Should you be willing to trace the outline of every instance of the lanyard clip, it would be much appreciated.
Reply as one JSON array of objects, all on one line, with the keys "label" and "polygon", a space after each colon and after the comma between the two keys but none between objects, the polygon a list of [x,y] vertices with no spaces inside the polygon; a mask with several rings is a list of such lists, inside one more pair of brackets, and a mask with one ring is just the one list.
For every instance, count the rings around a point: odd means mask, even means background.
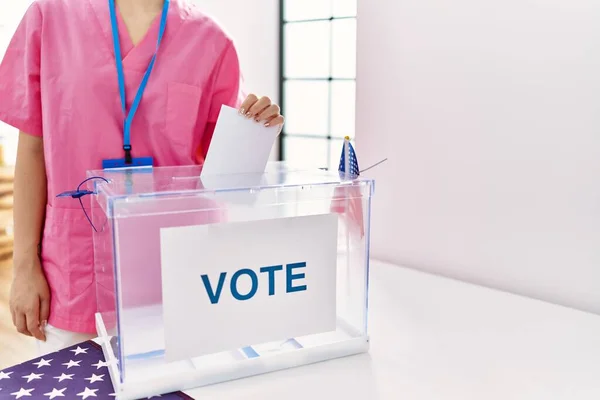
[{"label": "lanyard clip", "polygon": [[124,144],[123,149],[125,153],[125,164],[132,164],[133,162],[131,152],[132,146],[130,145],[125,145]]}]

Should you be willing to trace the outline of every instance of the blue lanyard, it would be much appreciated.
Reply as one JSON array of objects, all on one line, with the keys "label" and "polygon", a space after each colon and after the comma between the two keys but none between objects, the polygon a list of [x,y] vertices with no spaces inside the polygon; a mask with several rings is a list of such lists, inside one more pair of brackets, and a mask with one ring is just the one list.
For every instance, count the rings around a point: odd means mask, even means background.
[{"label": "blue lanyard", "polygon": [[156,60],[158,51],[165,31],[170,0],[165,0],[161,18],[156,49],[141,82],[130,110],[127,113],[126,106],[125,81],[123,67],[117,18],[116,13],[115,0],[109,0],[109,5],[111,21],[114,50],[122,109],[125,116],[123,132],[123,149],[125,153],[125,164],[133,164],[131,153],[131,125],[140,103]]}]

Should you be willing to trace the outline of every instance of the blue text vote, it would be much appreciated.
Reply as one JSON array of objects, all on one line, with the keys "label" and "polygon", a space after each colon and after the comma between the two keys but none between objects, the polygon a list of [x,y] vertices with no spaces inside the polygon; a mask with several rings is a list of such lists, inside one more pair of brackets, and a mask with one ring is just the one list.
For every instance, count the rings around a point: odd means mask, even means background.
[{"label": "blue text vote", "polygon": [[[275,295],[275,279],[278,272],[284,269],[283,265],[278,265],[274,266],[260,267],[258,274],[252,269],[241,269],[235,272],[231,277],[229,284],[230,293],[236,300],[243,301],[249,300],[255,296],[259,289],[259,274],[267,274],[269,286],[269,296]],[[305,278],[305,272],[295,272],[295,271],[306,267],[306,262],[287,264],[285,268],[286,293],[298,292],[307,290],[307,286],[300,284],[302,282],[295,282]],[[221,272],[218,281],[215,286],[211,281],[208,275],[201,275],[202,281],[206,290],[209,299],[212,304],[217,304],[220,300],[227,277],[227,272]],[[246,293],[241,293],[238,289],[238,280],[244,275],[248,276],[251,281],[250,290]]]}]

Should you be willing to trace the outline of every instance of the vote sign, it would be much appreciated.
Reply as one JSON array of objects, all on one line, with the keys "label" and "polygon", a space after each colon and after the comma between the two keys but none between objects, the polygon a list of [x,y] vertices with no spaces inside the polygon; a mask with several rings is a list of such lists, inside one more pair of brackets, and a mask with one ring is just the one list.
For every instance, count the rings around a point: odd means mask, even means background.
[{"label": "vote sign", "polygon": [[263,343],[336,330],[337,215],[331,214],[313,216],[171,228],[161,228],[161,257],[163,288],[163,311],[167,361],[174,361]]}]

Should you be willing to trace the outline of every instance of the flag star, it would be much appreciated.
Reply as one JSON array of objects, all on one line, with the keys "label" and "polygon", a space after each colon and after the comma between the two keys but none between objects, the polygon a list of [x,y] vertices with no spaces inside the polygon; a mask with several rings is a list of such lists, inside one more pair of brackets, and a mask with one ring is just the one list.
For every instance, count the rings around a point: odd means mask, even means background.
[{"label": "flag star", "polygon": [[90,384],[95,382],[98,381],[103,381],[104,374],[102,375],[98,375],[92,374],[92,376],[88,378],[85,378],[85,380],[89,380],[90,382]]},{"label": "flag star", "polygon": [[71,360],[67,363],[63,363],[62,365],[66,366],[68,370],[69,369],[75,366],[79,367],[80,365],[78,364],[82,361],[75,361]]},{"label": "flag star", "polygon": [[33,363],[33,365],[37,365],[38,369],[44,366],[51,366],[50,362],[53,361],[52,359],[46,360],[43,358],[41,359],[37,363]]},{"label": "flag star", "polygon": [[115,397],[116,397],[116,393],[112,393],[108,396]]},{"label": "flag star", "polygon": [[10,379],[10,375],[14,372],[13,371],[9,372],[6,372],[0,371],[0,380],[6,379]]},{"label": "flag star", "polygon": [[99,359],[98,363],[94,364],[91,365],[94,366],[98,369],[102,368],[103,367],[107,367],[109,364],[110,363],[100,360]]},{"label": "flag star", "polygon": [[63,392],[67,389],[65,388],[64,388],[60,390],[53,388],[52,392],[46,393],[45,392],[44,396],[48,396],[50,400],[54,399],[56,397],[65,397],[64,393]]},{"label": "flag star", "polygon": [[58,379],[60,384],[63,380],[72,380],[74,375],[75,374],[68,374],[62,373],[61,376],[57,377],[54,377],[54,379]]},{"label": "flag star", "polygon": [[69,351],[76,353],[73,355],[86,354],[87,354],[87,348],[82,348],[78,346],[77,347],[77,348]]},{"label": "flag star", "polygon": [[43,374],[35,374],[33,372],[26,376],[24,376],[21,378],[27,379],[27,383],[29,383],[33,380],[39,379],[43,379],[41,377],[45,374],[41,373]]},{"label": "flag star", "polygon": [[87,399],[89,397],[97,397],[95,392],[99,390],[100,389],[90,389],[86,387],[84,391],[80,393],[77,394],[77,396],[81,396],[83,400]]},{"label": "flag star", "polygon": [[31,393],[34,389],[26,389],[22,388],[17,392],[11,393],[12,396],[15,396],[16,399],[19,399],[25,396],[31,397],[32,396]]}]

